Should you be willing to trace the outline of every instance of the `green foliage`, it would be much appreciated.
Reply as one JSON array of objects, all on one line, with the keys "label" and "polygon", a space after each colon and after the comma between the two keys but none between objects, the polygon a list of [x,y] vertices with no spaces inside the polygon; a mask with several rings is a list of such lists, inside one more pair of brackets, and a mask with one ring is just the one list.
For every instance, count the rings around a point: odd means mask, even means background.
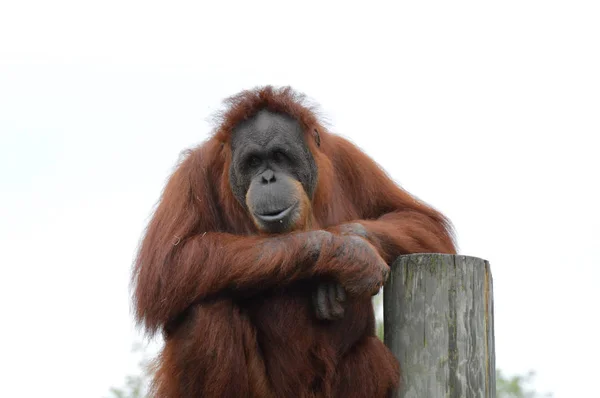
[{"label": "green foliage", "polygon": [[525,375],[515,375],[511,377],[507,377],[500,370],[496,370],[496,382],[497,398],[527,398],[550,397],[553,395],[548,393],[541,395],[537,392],[529,387],[535,377],[535,373],[531,371]]},{"label": "green foliage", "polygon": [[384,326],[382,321],[378,321],[377,323],[376,330],[377,337],[382,341],[384,341]]},{"label": "green foliage", "polygon": [[142,356],[138,363],[140,370],[138,375],[132,375],[126,376],[124,386],[118,388],[114,387],[110,388],[109,393],[110,395],[106,398],[144,398],[147,396],[150,379],[150,362],[147,357],[144,347],[140,344],[135,344],[132,351]]},{"label": "green foliage", "polygon": [[127,376],[125,382],[125,387],[120,388],[111,387],[110,392],[109,398],[144,398],[147,384],[143,376]]}]

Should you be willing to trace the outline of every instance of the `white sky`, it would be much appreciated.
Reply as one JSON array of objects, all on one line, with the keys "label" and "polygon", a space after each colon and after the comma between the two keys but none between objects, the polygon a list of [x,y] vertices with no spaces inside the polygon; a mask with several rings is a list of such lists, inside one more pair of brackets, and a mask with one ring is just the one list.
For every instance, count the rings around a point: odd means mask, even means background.
[{"label": "white sky", "polygon": [[596,1],[422,2],[392,6],[378,1],[317,4],[274,2],[139,2],[25,1],[4,1],[0,6],[0,254],[0,397],[100,397],[136,368],[130,345],[139,337],[131,322],[128,287],[130,266],[142,230],[180,151],[204,140],[210,130],[207,121],[227,95],[261,84],[290,84],[319,102],[335,131],[350,138],[374,158],[403,186],[447,214],[456,225],[461,253],[490,259],[494,276],[497,366],[509,373],[537,370],[537,387],[561,397],[589,396],[597,390],[600,350],[598,343],[600,193],[598,188],[600,115],[600,4]]}]

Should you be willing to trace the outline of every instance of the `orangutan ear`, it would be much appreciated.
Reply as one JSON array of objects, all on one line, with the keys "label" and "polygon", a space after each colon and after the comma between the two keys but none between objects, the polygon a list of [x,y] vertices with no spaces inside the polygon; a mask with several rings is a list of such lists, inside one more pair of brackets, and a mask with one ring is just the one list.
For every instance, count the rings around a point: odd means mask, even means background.
[{"label": "orangutan ear", "polygon": [[315,140],[317,147],[320,147],[321,142],[320,137],[320,135],[317,129],[314,129],[313,136]]}]

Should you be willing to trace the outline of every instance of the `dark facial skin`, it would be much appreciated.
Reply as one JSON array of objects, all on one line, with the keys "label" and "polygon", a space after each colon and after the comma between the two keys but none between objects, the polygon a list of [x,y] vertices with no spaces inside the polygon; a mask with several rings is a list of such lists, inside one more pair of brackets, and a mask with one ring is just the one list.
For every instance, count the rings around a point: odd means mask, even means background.
[{"label": "dark facial skin", "polygon": [[305,134],[299,123],[290,116],[263,110],[250,119],[240,124],[234,129],[231,142],[232,154],[232,162],[229,172],[230,184],[235,197],[251,214],[259,228],[265,232],[278,233],[290,230],[300,215],[300,203],[305,194],[311,200],[317,183],[317,168],[313,157],[307,145]]}]

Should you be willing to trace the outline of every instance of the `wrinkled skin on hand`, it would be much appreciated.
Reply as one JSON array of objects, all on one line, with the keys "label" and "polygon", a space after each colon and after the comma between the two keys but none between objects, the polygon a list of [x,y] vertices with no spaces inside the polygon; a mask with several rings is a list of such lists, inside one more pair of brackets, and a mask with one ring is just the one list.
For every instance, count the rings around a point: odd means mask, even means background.
[{"label": "wrinkled skin on hand", "polygon": [[[338,282],[333,281],[331,282],[322,282],[317,285],[312,297],[316,318],[322,320],[335,321],[343,318],[345,311],[345,305],[347,297],[345,288]],[[367,239],[368,233],[362,224],[358,223],[348,223],[328,229],[328,231],[341,236],[352,236]],[[386,275],[384,282],[388,279]],[[375,294],[380,291],[378,288]]]}]

